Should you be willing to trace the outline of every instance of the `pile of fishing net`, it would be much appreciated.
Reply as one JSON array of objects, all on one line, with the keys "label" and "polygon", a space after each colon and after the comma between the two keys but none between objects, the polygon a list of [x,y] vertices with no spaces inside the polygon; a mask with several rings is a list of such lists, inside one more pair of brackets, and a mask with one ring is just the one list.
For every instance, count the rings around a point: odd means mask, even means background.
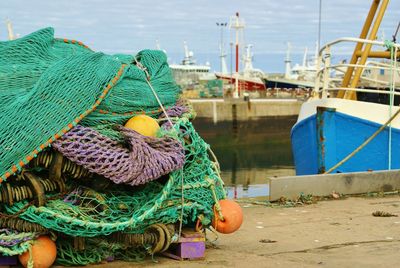
[{"label": "pile of fishing net", "polygon": [[[176,239],[182,226],[209,225],[214,214],[213,205],[225,195],[216,160],[210,160],[209,147],[196,132],[191,122],[194,117],[194,112],[189,104],[179,98],[180,90],[173,80],[164,53],[160,51],[146,50],[139,52],[136,56],[124,55],[108,55],[93,51],[79,41],[54,38],[53,28],[46,28],[16,40],[0,42],[0,160],[0,254],[7,256],[28,252],[34,240],[45,235],[56,241],[57,249],[57,263],[65,265],[82,265],[115,259],[138,260],[147,255],[163,251]],[[155,137],[146,136],[123,126],[129,119],[139,115],[146,115],[156,120],[160,127]]]}]

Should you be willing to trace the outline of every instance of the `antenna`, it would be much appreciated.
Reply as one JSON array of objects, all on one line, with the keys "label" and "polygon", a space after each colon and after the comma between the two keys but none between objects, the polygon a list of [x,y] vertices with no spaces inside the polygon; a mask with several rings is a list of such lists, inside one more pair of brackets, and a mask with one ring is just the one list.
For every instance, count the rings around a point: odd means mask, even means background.
[{"label": "antenna", "polygon": [[319,12],[318,29],[318,46],[317,50],[319,51],[321,46],[321,22],[322,0],[319,0]]},{"label": "antenna", "polygon": [[308,51],[308,47],[305,47],[303,58],[303,64],[302,62],[303,67],[306,67],[308,64],[307,58],[309,57],[307,55]]},{"label": "antenna", "polygon": [[220,26],[220,56],[221,64],[220,62],[221,68],[221,73],[227,73],[227,69],[225,59],[226,55],[224,50],[223,33],[224,27],[228,26],[227,25],[227,22],[221,22],[223,23],[216,22],[216,24],[219,28]]}]

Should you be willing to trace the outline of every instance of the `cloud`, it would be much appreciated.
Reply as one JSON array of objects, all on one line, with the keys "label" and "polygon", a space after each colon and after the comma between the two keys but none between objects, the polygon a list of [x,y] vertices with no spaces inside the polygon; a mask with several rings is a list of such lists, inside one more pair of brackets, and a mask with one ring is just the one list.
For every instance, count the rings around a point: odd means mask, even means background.
[{"label": "cloud", "polygon": [[[215,22],[229,22],[229,18],[237,12],[246,20],[245,38],[247,42],[254,44],[254,53],[283,53],[286,49],[285,42],[290,41],[295,48],[294,53],[302,53],[305,47],[313,48],[317,38],[318,26],[318,8],[319,0],[298,1],[290,0],[269,1],[261,0],[244,1],[240,0],[198,0],[194,1],[184,0],[151,0],[141,3],[130,0],[122,0],[115,2],[104,0],[41,0],[16,0],[12,1],[0,1],[0,20],[11,19],[17,34],[25,35],[41,27],[55,26],[57,36],[80,40],[97,49],[108,52],[137,51],[146,48],[154,48],[157,38],[168,53],[182,54],[182,43],[185,39],[196,54],[217,54],[220,40],[220,28],[216,26]],[[358,0],[322,0],[322,43],[344,36],[358,36],[372,1]],[[395,0],[390,3],[381,27],[388,37],[392,35],[400,17],[400,1]],[[7,34],[4,26],[0,31],[0,40],[6,40]],[[229,44],[228,39],[231,35],[226,27],[224,34],[225,43]]]}]

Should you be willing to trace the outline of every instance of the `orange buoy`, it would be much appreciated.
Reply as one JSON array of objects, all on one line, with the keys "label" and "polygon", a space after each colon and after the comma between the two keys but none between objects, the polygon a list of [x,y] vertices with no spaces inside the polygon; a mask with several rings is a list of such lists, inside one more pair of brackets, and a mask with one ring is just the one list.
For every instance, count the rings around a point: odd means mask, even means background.
[{"label": "orange buoy", "polygon": [[[33,242],[31,250],[33,265],[34,268],[47,268],[51,267],[55,260],[57,255],[56,244],[47,236],[41,236]],[[30,255],[29,250],[22,254],[18,257],[21,264],[26,268],[30,259]]]},{"label": "orange buoy", "polygon": [[243,215],[241,207],[234,201],[225,199],[226,200],[219,200],[219,204],[221,208],[221,212],[223,216],[223,220],[220,219],[215,204],[214,207],[214,216],[212,221],[212,225],[217,231],[221,233],[228,234],[234,232],[239,229],[243,221]]},{"label": "orange buoy", "polygon": [[131,118],[126,122],[125,127],[134,130],[139,133],[145,136],[154,137],[156,137],[156,134],[160,127],[159,126],[156,120],[149,116],[145,115],[139,115]]}]

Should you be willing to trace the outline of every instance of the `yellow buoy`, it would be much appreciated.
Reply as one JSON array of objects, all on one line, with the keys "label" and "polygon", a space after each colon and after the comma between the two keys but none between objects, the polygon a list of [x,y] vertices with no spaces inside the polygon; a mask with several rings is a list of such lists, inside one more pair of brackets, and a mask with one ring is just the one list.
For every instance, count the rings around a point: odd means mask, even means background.
[{"label": "yellow buoy", "polygon": [[134,130],[139,133],[145,136],[154,137],[156,137],[156,134],[160,127],[159,126],[156,120],[146,115],[137,115],[139,116],[135,116],[128,120],[124,127]]}]

